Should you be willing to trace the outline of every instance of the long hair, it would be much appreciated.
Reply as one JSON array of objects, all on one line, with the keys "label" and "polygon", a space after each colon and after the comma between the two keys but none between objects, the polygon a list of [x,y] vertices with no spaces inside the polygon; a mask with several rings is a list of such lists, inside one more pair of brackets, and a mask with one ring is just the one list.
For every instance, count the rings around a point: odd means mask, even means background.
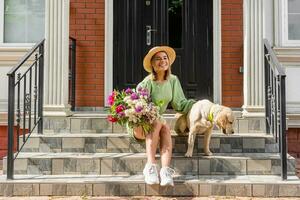
[{"label": "long hair", "polygon": [[[167,80],[169,77],[171,73],[171,66],[170,63],[167,72],[166,70],[164,76],[164,80]],[[152,73],[151,71],[152,75],[152,80],[156,81],[157,79],[157,74],[154,69],[152,65]],[[164,51],[161,52],[164,52],[167,56],[169,61],[169,57],[168,54]],[[153,54],[153,57],[151,59],[151,63],[152,63],[154,56]]]}]

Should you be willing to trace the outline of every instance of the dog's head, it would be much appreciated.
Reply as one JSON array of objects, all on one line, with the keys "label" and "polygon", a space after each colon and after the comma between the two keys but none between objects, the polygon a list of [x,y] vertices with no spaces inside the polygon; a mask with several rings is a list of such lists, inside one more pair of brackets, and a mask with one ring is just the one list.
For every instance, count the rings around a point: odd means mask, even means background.
[{"label": "dog's head", "polygon": [[234,132],[233,128],[233,124],[235,119],[232,110],[230,108],[223,106],[220,112],[218,113],[216,121],[217,122],[217,126],[221,129],[222,129],[222,132],[227,135],[228,134],[233,134]]}]

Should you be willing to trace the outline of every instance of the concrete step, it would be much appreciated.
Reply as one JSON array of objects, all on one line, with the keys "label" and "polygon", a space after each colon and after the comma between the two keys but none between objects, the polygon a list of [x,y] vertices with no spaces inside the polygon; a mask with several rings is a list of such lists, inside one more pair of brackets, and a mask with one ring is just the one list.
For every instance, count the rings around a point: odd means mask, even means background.
[{"label": "concrete step", "polygon": [[[21,174],[53,175],[58,174],[84,174],[107,175],[132,175],[141,174],[146,162],[146,153],[20,153],[14,164],[14,174]],[[218,153],[208,157],[201,154],[194,154],[192,158],[188,158],[184,157],[184,154],[173,154],[172,159],[171,167],[175,169],[177,175],[242,175],[267,174],[272,175],[281,173],[280,155],[273,153],[229,153],[219,154]],[[295,159],[288,155],[288,173],[291,175],[295,175]],[[4,173],[6,173],[6,158],[4,158]],[[158,164],[161,156],[157,155]]]},{"label": "concrete step", "polygon": [[[105,134],[89,133],[91,134],[83,133],[67,133],[61,134],[46,134],[42,135],[38,134],[32,134],[30,138],[25,145],[22,152],[71,152],[94,153],[115,153],[119,152],[124,153],[138,153],[145,152],[145,145],[132,140],[127,134],[115,134],[109,133]],[[217,153],[274,153],[278,152],[278,146],[271,135],[261,134],[235,134],[228,136],[221,133],[213,133],[210,146],[212,152]],[[173,143],[173,152],[178,153],[185,153],[187,149],[187,136],[179,136],[173,133],[172,137]],[[203,153],[203,135],[198,135],[195,144],[194,153]]]},{"label": "concrete step", "polygon": [[[57,133],[62,132],[71,132],[79,133],[77,132],[104,133],[122,133],[127,130],[122,127],[116,123],[112,123],[107,120],[107,114],[105,113],[98,114],[92,113],[77,113],[72,116],[68,117],[44,117],[44,132],[53,132]],[[253,132],[260,133],[264,133],[266,129],[265,128],[265,117],[254,117],[246,119],[242,118],[240,112],[235,111],[234,114],[236,116],[236,120],[234,124],[234,128],[235,132],[244,133]],[[173,130],[176,121],[175,114],[164,114],[163,117]]]},{"label": "concrete step", "polygon": [[218,196],[275,197],[300,197],[300,180],[295,176],[288,176],[287,181],[282,181],[280,176],[266,175],[254,175],[232,176],[223,175],[219,176],[176,176],[174,179],[175,187],[162,187],[158,185],[146,185],[142,175],[128,176],[70,175],[56,175],[44,176],[28,175],[24,176],[16,175],[14,180],[6,180],[6,176],[0,176],[0,196],[187,196],[197,196],[201,197]]}]

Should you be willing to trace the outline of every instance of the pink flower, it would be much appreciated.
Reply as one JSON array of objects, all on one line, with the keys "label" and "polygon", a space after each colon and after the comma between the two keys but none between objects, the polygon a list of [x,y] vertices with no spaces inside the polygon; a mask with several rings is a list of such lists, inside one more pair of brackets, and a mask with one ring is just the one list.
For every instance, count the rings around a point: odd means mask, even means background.
[{"label": "pink flower", "polygon": [[113,123],[118,121],[118,119],[110,115],[107,117],[108,121],[113,122]]},{"label": "pink flower", "polygon": [[109,95],[108,99],[108,103],[110,106],[114,104],[115,98],[115,94],[113,91],[111,95]]},{"label": "pink flower", "polygon": [[116,112],[118,113],[122,112],[125,108],[124,105],[118,105],[116,108]]}]

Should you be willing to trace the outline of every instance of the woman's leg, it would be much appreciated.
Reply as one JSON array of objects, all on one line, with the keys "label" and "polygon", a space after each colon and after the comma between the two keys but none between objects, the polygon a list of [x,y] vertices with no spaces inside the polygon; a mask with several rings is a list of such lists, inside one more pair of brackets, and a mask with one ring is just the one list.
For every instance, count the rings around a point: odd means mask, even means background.
[{"label": "woman's leg", "polygon": [[162,128],[162,123],[159,121],[155,121],[153,125],[154,126],[153,129],[152,133],[147,134],[146,137],[146,149],[147,159],[147,163],[152,163],[152,164],[156,163],[155,158],[155,156],[159,139],[159,135]]},{"label": "woman's leg", "polygon": [[161,186],[165,186],[169,185],[174,186],[174,183],[172,175],[176,172],[171,168],[169,167],[171,162],[172,150],[172,141],[171,136],[170,129],[168,125],[163,125],[163,126],[160,133],[160,139],[161,137],[160,145],[161,161],[162,167],[160,171],[160,176],[161,180],[160,184]]},{"label": "woman's leg", "polygon": [[168,125],[167,124],[163,124],[160,133],[160,139],[161,137],[160,143],[160,147],[161,161],[162,167],[166,167],[170,166],[171,159],[172,153],[172,142],[170,129]]}]

